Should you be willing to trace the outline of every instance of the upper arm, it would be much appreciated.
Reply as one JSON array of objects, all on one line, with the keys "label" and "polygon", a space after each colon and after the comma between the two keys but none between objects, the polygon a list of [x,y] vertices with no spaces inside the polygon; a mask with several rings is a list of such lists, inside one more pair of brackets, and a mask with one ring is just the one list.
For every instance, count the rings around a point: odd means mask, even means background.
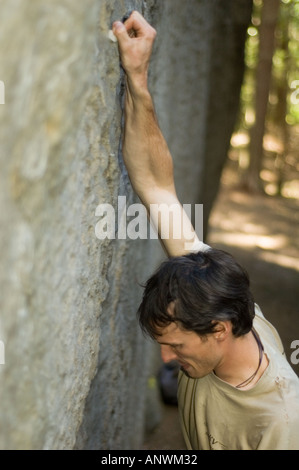
[{"label": "upper arm", "polygon": [[190,219],[183,206],[179,201],[175,192],[172,188],[166,189],[157,188],[152,187],[144,196],[143,202],[145,203],[150,221],[151,225],[158,233],[161,243],[169,256],[179,256],[187,254],[193,251],[201,251],[210,248],[201,242],[193,227]]},{"label": "upper arm", "polygon": [[281,420],[277,419],[267,428],[265,430],[262,437],[256,450],[299,450],[298,422],[298,418],[296,417],[285,415]]}]

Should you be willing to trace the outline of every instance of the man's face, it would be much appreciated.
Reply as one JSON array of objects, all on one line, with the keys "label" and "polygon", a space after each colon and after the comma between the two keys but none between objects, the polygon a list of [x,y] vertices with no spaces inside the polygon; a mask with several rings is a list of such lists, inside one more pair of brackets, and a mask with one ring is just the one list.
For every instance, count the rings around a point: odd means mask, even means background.
[{"label": "man's face", "polygon": [[173,322],[167,326],[160,329],[159,334],[156,338],[161,347],[161,353],[162,359],[165,363],[175,360],[180,364],[183,372],[188,376],[192,378],[200,378],[205,376],[211,372],[220,364],[222,356],[220,347],[213,334],[201,337],[193,331],[183,330],[177,323]]}]

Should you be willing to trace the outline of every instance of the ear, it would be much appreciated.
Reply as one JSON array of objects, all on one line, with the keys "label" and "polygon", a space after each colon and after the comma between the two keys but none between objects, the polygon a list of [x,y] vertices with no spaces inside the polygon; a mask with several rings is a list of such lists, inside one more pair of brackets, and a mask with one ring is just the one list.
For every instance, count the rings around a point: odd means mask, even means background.
[{"label": "ear", "polygon": [[213,334],[216,341],[221,342],[219,341],[224,341],[231,333],[232,329],[232,326],[230,321],[215,321],[214,324],[214,330]]}]

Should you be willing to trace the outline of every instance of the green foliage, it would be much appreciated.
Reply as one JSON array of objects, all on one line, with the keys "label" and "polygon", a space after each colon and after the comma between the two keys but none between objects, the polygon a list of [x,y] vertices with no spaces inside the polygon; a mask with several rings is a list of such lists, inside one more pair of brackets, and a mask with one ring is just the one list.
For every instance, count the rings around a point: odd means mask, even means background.
[{"label": "green foliage", "polygon": [[240,185],[252,191],[261,188],[269,195],[299,198],[299,181],[298,177],[299,165],[298,147],[299,143],[299,0],[280,0],[279,15],[275,32],[275,48],[272,60],[272,75],[264,133],[263,150],[257,169],[254,175],[250,172],[253,166],[253,147],[256,156],[256,150],[252,144],[254,138],[256,111],[257,69],[262,65],[259,63],[260,31],[264,1],[270,2],[273,0],[254,0],[254,5],[251,23],[248,28],[245,50],[245,63],[246,67],[241,94],[239,120],[232,143],[231,159],[238,161],[238,167],[240,174]]},{"label": "green foliage", "polygon": [[[286,95],[286,110],[284,118],[287,124],[292,125],[299,124],[299,0],[281,0],[280,14],[276,32],[276,49],[273,57],[272,82],[271,93],[269,99],[269,113],[268,120],[277,121],[277,108],[279,107],[281,98],[281,89],[285,88],[283,95]],[[245,53],[246,67],[246,71],[241,96],[241,126],[246,129],[251,127],[254,117],[255,74],[258,61],[259,45],[259,27],[261,20],[262,0],[255,0],[251,24],[248,29],[248,34]]]}]

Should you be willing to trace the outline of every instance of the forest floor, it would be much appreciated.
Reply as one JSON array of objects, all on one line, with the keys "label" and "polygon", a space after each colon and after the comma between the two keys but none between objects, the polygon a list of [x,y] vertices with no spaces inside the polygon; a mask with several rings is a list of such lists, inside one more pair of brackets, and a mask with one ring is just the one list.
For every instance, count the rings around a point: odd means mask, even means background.
[{"label": "forest floor", "polygon": [[[230,252],[247,271],[251,280],[251,287],[256,301],[260,306],[265,316],[279,331],[284,346],[287,359],[292,363],[292,342],[299,339],[299,199],[273,196],[261,194],[250,194],[240,189],[238,172],[236,162],[230,161],[224,171],[220,190],[210,218],[210,228],[207,242],[212,246]],[[150,435],[146,436],[143,449],[148,450],[185,450],[185,446],[179,426],[177,406],[162,405],[162,420]],[[295,371],[299,376],[299,365],[291,364]],[[299,180],[295,186],[299,190]]]}]

